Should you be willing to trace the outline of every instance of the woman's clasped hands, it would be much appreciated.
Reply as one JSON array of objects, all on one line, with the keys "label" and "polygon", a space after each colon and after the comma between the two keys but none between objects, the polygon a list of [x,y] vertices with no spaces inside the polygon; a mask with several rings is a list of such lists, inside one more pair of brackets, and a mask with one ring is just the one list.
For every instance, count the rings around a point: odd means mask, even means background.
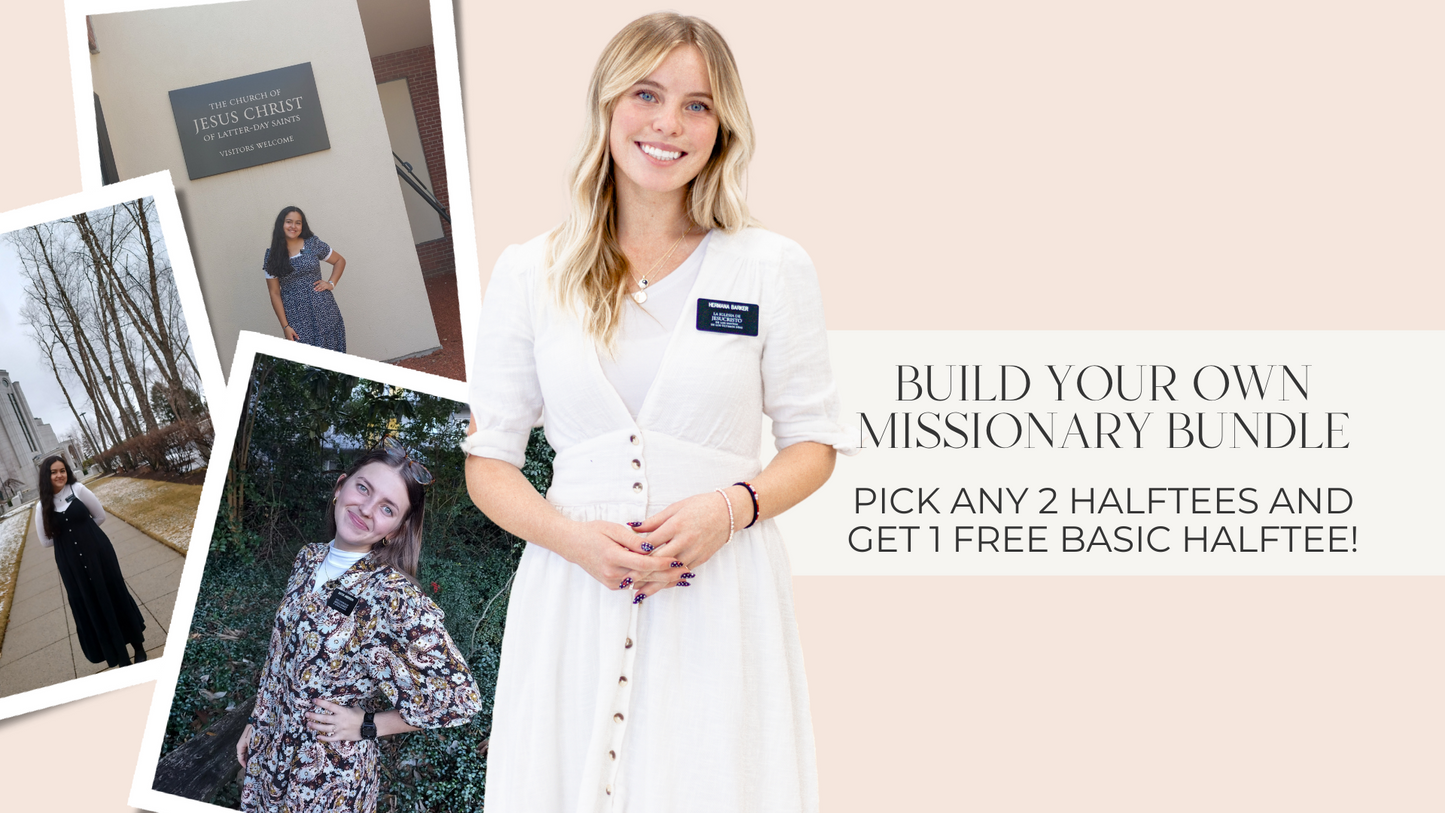
[{"label": "woman's clasped hands", "polygon": [[570,536],[570,550],[564,553],[565,558],[581,567],[593,578],[610,589],[621,590],[659,578],[658,571],[673,570],[668,562],[650,555],[652,546],[643,547],[646,540],[627,525],[601,520],[576,523]]},{"label": "woman's clasped hands", "polygon": [[[739,496],[729,495],[727,500],[715,491],[693,496],[672,504],[641,522],[624,525],[603,521],[582,523],[578,549],[581,553],[574,561],[602,584],[612,589],[634,589],[636,603],[669,587],[689,586],[696,576],[693,570],[706,562],[727,542],[738,525]],[[751,506],[745,493],[740,497],[747,510],[742,518],[744,525],[751,517]],[[728,499],[733,503],[731,518]]]}]

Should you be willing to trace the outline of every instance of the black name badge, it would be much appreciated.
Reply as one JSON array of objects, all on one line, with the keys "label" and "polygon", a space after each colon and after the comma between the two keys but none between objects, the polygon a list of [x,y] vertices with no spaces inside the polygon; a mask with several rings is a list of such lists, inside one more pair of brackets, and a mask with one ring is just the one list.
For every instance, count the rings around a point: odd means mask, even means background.
[{"label": "black name badge", "polygon": [[697,330],[702,331],[751,336],[757,336],[759,329],[759,305],[701,298],[697,301]]},{"label": "black name badge", "polygon": [[350,615],[358,601],[358,596],[345,589],[337,587],[332,593],[327,602],[328,606],[346,615]]}]

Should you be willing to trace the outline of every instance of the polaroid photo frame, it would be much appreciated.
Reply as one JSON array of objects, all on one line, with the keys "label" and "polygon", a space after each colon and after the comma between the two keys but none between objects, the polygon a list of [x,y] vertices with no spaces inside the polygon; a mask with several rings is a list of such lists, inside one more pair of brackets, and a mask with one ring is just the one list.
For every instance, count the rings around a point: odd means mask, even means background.
[{"label": "polaroid photo frame", "polygon": [[[0,214],[0,234],[141,198],[153,198],[159,218],[163,240],[172,266],[174,278],[206,400],[215,421],[217,407],[224,402],[225,389],[179,209],[169,174],[164,172],[137,178]],[[156,679],[168,661],[178,659],[169,648],[162,658],[82,677],[0,698],[0,718],[5,718]],[[187,558],[181,580],[198,571]],[[175,631],[173,620],[167,637],[169,642]]]},{"label": "polaroid photo frame", "polygon": [[[249,375],[258,353],[351,375],[463,403],[467,400],[466,385],[462,382],[250,332],[242,332],[231,372],[237,386],[228,389],[223,404],[215,409],[215,451],[228,457],[235,441]],[[210,804],[156,791],[152,787],[183,658],[170,657],[148,676],[157,681],[140,750],[129,803],[157,813],[181,813],[222,809]],[[174,628],[190,630],[210,545],[198,541],[209,541],[215,528],[215,520],[224,492],[228,466],[214,464],[207,472],[194,533],[196,563],[186,569],[177,598],[174,620]]]},{"label": "polaroid photo frame", "polygon": [[[271,216],[284,205],[308,206],[301,199],[350,208],[326,215],[326,232],[339,233],[332,245],[339,253],[373,238],[366,236],[380,228],[406,231],[406,224],[397,224],[394,217],[382,217],[378,225],[355,222],[381,216],[365,212],[378,206],[354,201],[331,203],[326,199],[325,178],[313,178],[318,163],[302,164],[315,152],[289,162],[264,164],[249,169],[245,180],[221,176],[197,177],[179,157],[179,146],[174,157],[165,161],[175,175],[207,292],[223,370],[240,329],[280,330],[270,319],[260,279],[260,262],[265,245],[248,239],[258,229],[246,228],[247,241],[242,246],[240,236],[225,235],[225,213],[199,207],[194,190],[220,188],[244,195],[258,189],[277,189],[276,194],[261,193],[257,204],[241,207],[245,217],[258,221],[251,225],[269,231]],[[480,307],[476,240],[466,137],[462,115],[461,88],[453,5],[442,0],[410,0],[407,5],[429,16],[444,153],[452,258],[456,272],[464,348],[468,347]],[[97,94],[91,65],[93,47],[104,57],[110,56],[103,37],[93,38],[89,16],[175,9],[179,14],[205,6],[240,5],[257,0],[174,2],[170,0],[67,0],[65,10],[83,189],[97,188],[103,184],[102,145],[109,142],[97,128],[98,109],[114,118],[126,115],[125,109],[111,111]],[[377,242],[378,252],[347,256],[353,268],[373,275],[363,289],[361,275],[339,282],[337,295],[343,315],[349,310],[368,310],[383,301],[403,302],[419,314],[428,308],[420,277],[397,280],[398,290],[386,294],[384,270],[417,262],[411,242],[391,238]],[[359,66],[323,65],[318,61],[315,72],[325,124],[319,126],[330,131],[330,149],[339,155],[349,149],[347,118],[353,97],[335,94],[335,81],[356,85]],[[211,71],[195,71],[196,79],[158,79],[156,87],[176,93],[227,80],[241,80],[259,72],[305,67],[306,59],[279,52],[259,61],[239,58]],[[431,323],[413,319],[415,335],[393,341],[353,327],[347,351],[391,362],[429,352],[439,344],[431,339]],[[180,133],[181,110],[164,101],[164,94],[148,93],[146,134],[158,140],[175,141]],[[263,102],[277,105],[278,116],[266,115],[270,124],[286,120],[299,111],[284,109],[289,99],[305,90],[287,90],[305,86],[306,77],[286,77],[263,92],[281,91]],[[256,133],[232,134],[232,140],[256,153],[268,142],[286,140]],[[236,114],[239,125],[258,125],[261,121],[238,119],[260,103],[229,107],[215,115]],[[399,4],[357,0],[358,8],[395,14]],[[365,127],[368,156],[378,151],[377,138],[385,140],[387,135]],[[194,118],[192,138],[221,137],[236,125],[202,134]],[[388,183],[394,187],[397,181],[373,177],[369,188],[380,196]],[[226,91],[216,98],[227,101],[248,95]],[[305,180],[293,174],[296,166],[309,166]],[[327,10],[305,10],[312,18],[323,19]],[[264,149],[284,151],[294,144],[275,144]],[[405,218],[411,218],[413,202],[407,200]],[[238,276],[242,268],[256,280]],[[371,177],[381,170],[369,163]],[[316,126],[310,119],[295,126]],[[440,226],[436,214],[426,212]],[[357,265],[358,258],[368,265]]]}]

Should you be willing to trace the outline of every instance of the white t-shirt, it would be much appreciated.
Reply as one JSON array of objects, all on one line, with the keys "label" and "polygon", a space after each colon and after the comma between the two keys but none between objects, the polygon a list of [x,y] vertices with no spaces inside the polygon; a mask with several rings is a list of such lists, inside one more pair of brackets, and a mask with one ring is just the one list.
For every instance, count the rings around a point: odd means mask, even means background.
[{"label": "white t-shirt", "polygon": [[682,318],[712,235],[711,230],[682,264],[660,280],[648,285],[646,303],[638,304],[629,297],[617,335],[614,355],[610,355],[600,346],[597,352],[604,375],[621,397],[633,417],[637,417],[654,380],[677,324]]}]

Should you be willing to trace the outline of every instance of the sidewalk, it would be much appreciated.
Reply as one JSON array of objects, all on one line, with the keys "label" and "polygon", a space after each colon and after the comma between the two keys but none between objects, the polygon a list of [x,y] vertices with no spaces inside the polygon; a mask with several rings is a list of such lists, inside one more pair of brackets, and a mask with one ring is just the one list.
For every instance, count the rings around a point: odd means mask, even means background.
[{"label": "sidewalk", "polygon": [[[86,660],[79,646],[69,604],[55,564],[53,549],[42,546],[33,521],[26,539],[9,620],[0,655],[0,697],[59,683],[108,669],[105,663],[93,664]],[[162,655],[185,557],[108,513],[102,528],[115,547],[122,575],[146,622],[145,642],[149,659]]]}]

